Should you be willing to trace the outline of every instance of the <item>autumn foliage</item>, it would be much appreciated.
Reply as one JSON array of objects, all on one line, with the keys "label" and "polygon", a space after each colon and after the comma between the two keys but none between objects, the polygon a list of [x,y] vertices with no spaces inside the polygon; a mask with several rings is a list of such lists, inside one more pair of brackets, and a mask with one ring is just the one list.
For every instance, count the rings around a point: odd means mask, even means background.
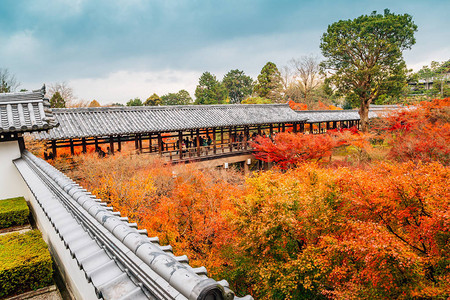
[{"label": "autumn foliage", "polygon": [[[449,99],[425,103],[391,115],[380,122],[372,133],[364,134],[354,128],[330,131],[326,134],[278,133],[273,139],[257,137],[253,146],[257,158],[275,163],[282,168],[257,172],[247,177],[234,170],[198,170],[194,166],[170,165],[146,155],[112,155],[100,159],[95,153],[73,157],[75,168],[68,170],[68,175],[144,228],[153,236],[159,236],[162,244],[171,244],[176,255],[187,254],[193,267],[205,266],[212,277],[229,281],[232,289],[240,295],[250,293],[257,299],[444,299],[450,297],[450,206],[448,134]],[[375,159],[370,155],[379,146],[388,154]],[[343,157],[352,163],[337,163]],[[348,156],[349,150],[356,151],[357,156]],[[362,159],[364,152],[370,159]]]}]

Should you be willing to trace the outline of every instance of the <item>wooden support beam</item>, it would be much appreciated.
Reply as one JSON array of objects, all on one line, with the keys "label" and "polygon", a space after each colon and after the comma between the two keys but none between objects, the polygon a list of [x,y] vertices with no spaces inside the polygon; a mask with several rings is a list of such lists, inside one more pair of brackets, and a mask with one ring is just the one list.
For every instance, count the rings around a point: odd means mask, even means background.
[{"label": "wooden support beam", "polygon": [[214,127],[212,128],[213,142],[213,153],[216,154],[216,148],[217,150],[216,143],[216,128]]},{"label": "wooden support beam", "polygon": [[199,129],[196,129],[196,139],[197,153],[198,158],[200,155],[200,136]]},{"label": "wooden support beam", "polygon": [[221,128],[220,131],[221,129],[220,135],[221,133],[221,145],[225,144],[224,143],[224,131],[222,126]]},{"label": "wooden support beam", "polygon": [[233,144],[231,143],[233,143],[232,128],[233,127],[229,127],[229,144],[230,152],[232,152],[233,148]]},{"label": "wooden support beam", "polygon": [[163,144],[161,133],[159,131],[158,136],[158,151],[161,156],[162,156]]},{"label": "wooden support beam", "polygon": [[270,129],[269,133],[271,138],[273,138],[273,124],[270,124],[270,128],[269,131]]},{"label": "wooden support beam", "polygon": [[321,133],[321,124],[319,121],[318,126],[318,132]]},{"label": "wooden support beam", "polygon": [[71,155],[74,155],[74,146],[73,141],[74,140],[70,139],[70,147]]},{"label": "wooden support beam", "polygon": [[110,136],[109,140],[110,148],[110,153],[113,154],[114,154],[114,141],[113,136]]},{"label": "wooden support beam", "polygon": [[258,135],[261,136],[261,125],[257,125]]},{"label": "wooden support beam", "polygon": [[153,134],[149,133],[149,152],[152,153],[152,135]]},{"label": "wooden support beam", "polygon": [[118,152],[121,152],[121,137],[119,134],[117,138],[118,138]]},{"label": "wooden support beam", "polygon": [[56,141],[57,140],[52,140],[51,143],[52,148],[52,152],[53,158],[56,158],[57,154]]},{"label": "wooden support beam", "polygon": [[139,148],[138,135],[137,133],[135,136],[135,149],[137,150]]},{"label": "wooden support beam", "polygon": [[310,133],[313,134],[314,134],[313,129],[313,123],[309,123],[310,127]]},{"label": "wooden support beam", "polygon": [[183,141],[183,136],[182,131],[179,131],[178,134],[178,138],[179,154],[179,159],[181,160],[183,157],[183,149],[182,145]]},{"label": "wooden support beam", "polygon": [[283,123],[282,126],[282,132],[285,132],[285,123]]},{"label": "wooden support beam", "polygon": [[82,152],[85,153],[87,152],[86,141],[86,140],[83,136],[82,141]]},{"label": "wooden support beam", "polygon": [[140,134],[138,135],[139,147],[139,151],[142,152],[142,147],[143,149],[142,142],[142,134]]}]

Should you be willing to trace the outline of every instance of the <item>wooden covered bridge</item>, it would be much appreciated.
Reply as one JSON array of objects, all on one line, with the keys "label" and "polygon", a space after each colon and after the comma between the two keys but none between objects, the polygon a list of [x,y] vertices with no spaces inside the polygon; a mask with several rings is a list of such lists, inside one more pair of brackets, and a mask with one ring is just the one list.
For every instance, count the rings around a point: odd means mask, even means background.
[{"label": "wooden covered bridge", "polygon": [[174,162],[187,161],[194,161],[240,155],[250,152],[249,142],[257,135],[272,136],[277,133],[286,131],[314,133],[322,133],[329,129],[355,126],[359,126],[359,116],[357,111],[294,111],[286,104],[272,104],[246,105],[231,105],[175,106],[141,107],[114,107],[53,109],[54,116],[60,126],[36,135],[38,140],[45,140],[51,157],[58,155],[58,148],[68,148],[72,155],[78,152],[86,152],[89,146],[102,153],[107,152],[112,153],[122,150],[124,143],[133,143],[137,152],[159,154]]}]

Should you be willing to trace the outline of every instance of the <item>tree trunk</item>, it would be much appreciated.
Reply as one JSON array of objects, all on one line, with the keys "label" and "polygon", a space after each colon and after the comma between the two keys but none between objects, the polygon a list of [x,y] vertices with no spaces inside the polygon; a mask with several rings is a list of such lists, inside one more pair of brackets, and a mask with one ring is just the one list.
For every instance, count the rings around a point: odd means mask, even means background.
[{"label": "tree trunk", "polygon": [[361,128],[363,132],[368,132],[369,127],[368,126],[369,119],[368,115],[369,111],[369,105],[370,101],[365,99],[364,98],[361,102],[361,108],[360,106],[359,112],[361,123]]}]

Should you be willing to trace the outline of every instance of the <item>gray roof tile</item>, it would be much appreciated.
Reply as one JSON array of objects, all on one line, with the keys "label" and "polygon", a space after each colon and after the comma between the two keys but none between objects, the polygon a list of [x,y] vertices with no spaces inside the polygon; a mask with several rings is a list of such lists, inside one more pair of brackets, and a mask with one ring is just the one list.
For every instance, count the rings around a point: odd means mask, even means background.
[{"label": "gray roof tile", "polygon": [[256,104],[240,105],[207,105],[140,107],[113,107],[58,109],[53,110],[56,119],[62,126],[54,128],[47,133],[38,134],[38,139],[60,139],[130,134],[161,132],[218,127],[297,122],[306,121],[303,117],[291,110],[287,104]]},{"label": "gray roof tile", "polygon": [[45,90],[45,85],[42,89],[29,92],[9,93],[0,93],[0,133],[32,132],[39,131],[45,131],[58,126],[58,124],[53,116],[48,99],[44,98]]}]

